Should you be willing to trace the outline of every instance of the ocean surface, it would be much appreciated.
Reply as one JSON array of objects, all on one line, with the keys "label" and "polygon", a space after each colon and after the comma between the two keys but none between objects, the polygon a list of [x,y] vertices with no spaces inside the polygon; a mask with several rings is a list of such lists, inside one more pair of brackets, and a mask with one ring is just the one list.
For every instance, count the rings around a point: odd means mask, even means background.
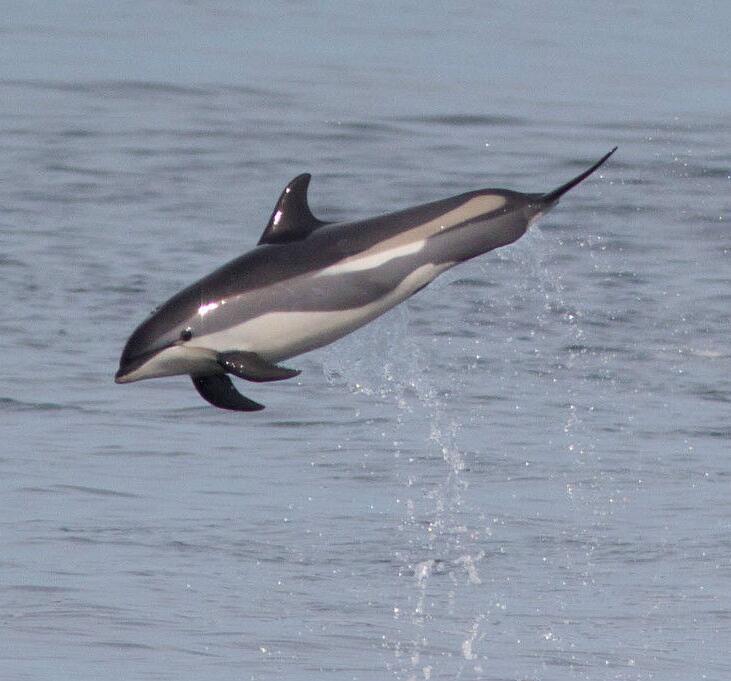
[{"label": "ocean surface", "polygon": [[[242,3],[230,1],[10,2],[0,16],[0,452],[0,673],[1,681],[198,680],[406,681],[729,680],[731,676],[731,55],[728,39],[731,5],[719,2],[512,2]],[[332,346],[289,361],[302,375],[282,384],[241,386],[268,409],[256,414],[227,413],[204,403],[184,376],[117,386],[112,380],[125,339],[153,308],[178,290],[256,244],[282,187],[301,171],[314,174],[309,194],[315,215],[331,221],[362,218],[486,186],[544,192],[571,178],[616,144],[617,154],[517,243],[455,268],[391,313]]]}]

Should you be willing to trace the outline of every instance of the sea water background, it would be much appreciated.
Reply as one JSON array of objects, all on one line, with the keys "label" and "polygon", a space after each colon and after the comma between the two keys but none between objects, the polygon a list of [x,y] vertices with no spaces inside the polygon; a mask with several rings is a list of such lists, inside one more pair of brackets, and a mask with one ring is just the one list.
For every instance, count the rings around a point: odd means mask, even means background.
[{"label": "sea water background", "polygon": [[[0,409],[0,676],[3,680],[108,679],[536,679],[731,679],[731,385],[730,78],[729,3],[332,3],[130,2],[5,2],[0,19],[0,275],[2,286]],[[298,172],[312,171],[311,201],[317,215],[333,220],[364,217],[488,185],[543,191],[570,178],[615,144],[621,147],[611,162],[515,245],[461,266],[386,317],[331,347],[289,362],[304,371],[296,382],[242,388],[269,407],[262,414],[229,414],[206,405],[183,377],[116,387],[112,379],[125,338],[158,302],[255,243],[283,185]]]}]

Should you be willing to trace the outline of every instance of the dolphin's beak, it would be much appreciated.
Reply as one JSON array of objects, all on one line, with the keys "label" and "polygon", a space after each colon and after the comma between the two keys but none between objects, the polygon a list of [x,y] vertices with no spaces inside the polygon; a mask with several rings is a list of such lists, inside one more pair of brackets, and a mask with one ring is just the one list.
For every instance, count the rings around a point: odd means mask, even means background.
[{"label": "dolphin's beak", "polygon": [[130,381],[127,377],[129,370],[121,368],[116,372],[114,380],[115,380],[115,383],[120,384],[125,383]]},{"label": "dolphin's beak", "polygon": [[125,351],[122,355],[119,368],[115,375],[115,383],[127,383],[152,378],[185,374],[199,374],[204,375],[222,372],[217,360],[217,352],[199,347],[187,347],[177,343],[173,343],[150,351],[135,354]]},{"label": "dolphin's beak", "polygon": [[120,361],[120,366],[115,375],[115,383],[119,384],[124,383],[132,382],[139,379],[131,377],[133,373],[151,359],[155,355],[160,351],[152,351],[129,358],[125,356],[125,352]]}]

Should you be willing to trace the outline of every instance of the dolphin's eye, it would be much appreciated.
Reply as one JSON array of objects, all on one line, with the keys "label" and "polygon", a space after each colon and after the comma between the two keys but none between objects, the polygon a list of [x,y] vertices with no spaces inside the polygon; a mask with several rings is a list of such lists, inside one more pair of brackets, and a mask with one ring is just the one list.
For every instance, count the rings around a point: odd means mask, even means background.
[{"label": "dolphin's eye", "polygon": [[186,328],[186,329],[182,331],[180,337],[182,341],[188,341],[192,339],[193,334],[191,329],[190,328]]}]

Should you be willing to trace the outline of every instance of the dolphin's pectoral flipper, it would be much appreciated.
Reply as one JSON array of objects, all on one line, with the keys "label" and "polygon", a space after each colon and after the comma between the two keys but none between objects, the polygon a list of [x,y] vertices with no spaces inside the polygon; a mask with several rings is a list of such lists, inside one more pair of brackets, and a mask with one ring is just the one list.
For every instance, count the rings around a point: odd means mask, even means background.
[{"label": "dolphin's pectoral flipper", "polygon": [[237,411],[258,411],[264,409],[263,405],[247,398],[237,391],[229,377],[222,374],[215,374],[206,376],[192,377],[194,385],[201,396],[211,404],[220,408]]},{"label": "dolphin's pectoral flipper", "polygon": [[301,371],[279,366],[266,360],[256,353],[243,351],[232,351],[218,354],[218,361],[222,368],[227,372],[250,381],[259,382],[275,381],[289,379],[299,375]]}]

